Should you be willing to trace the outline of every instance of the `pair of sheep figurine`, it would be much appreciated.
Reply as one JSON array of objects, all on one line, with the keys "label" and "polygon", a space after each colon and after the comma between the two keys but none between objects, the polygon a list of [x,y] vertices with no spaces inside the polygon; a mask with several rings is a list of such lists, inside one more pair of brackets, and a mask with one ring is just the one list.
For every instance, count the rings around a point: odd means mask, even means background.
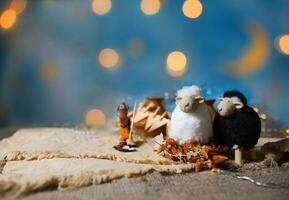
[{"label": "pair of sheep figurine", "polygon": [[236,90],[225,92],[222,98],[219,98],[219,103],[217,107],[217,113],[213,121],[209,112],[208,107],[204,104],[204,100],[201,89],[197,86],[192,86],[188,87],[184,87],[177,92],[176,105],[171,117],[171,122],[169,130],[169,136],[175,140],[180,144],[184,144],[188,142],[197,142],[203,144],[208,144],[214,139],[218,144],[227,146],[235,149],[235,163],[241,165],[242,163],[242,149],[250,151],[251,159],[256,160],[256,155],[253,149],[257,143],[260,136],[261,126],[261,122],[259,116],[252,108],[247,105],[247,100],[243,94]]}]

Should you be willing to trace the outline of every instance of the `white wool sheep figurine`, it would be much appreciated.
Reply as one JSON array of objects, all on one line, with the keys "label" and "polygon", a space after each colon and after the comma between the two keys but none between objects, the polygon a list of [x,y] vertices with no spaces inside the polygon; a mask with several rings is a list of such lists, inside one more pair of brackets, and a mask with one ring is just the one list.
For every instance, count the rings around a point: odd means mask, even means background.
[{"label": "white wool sheep figurine", "polygon": [[203,144],[209,143],[213,135],[212,126],[212,120],[207,106],[204,102],[204,98],[202,97],[202,93],[201,89],[197,86],[190,86],[184,87],[177,92],[176,102],[176,106],[173,112],[172,111],[171,122],[169,132],[169,137],[173,138],[177,143],[181,145],[190,142],[197,142]]}]

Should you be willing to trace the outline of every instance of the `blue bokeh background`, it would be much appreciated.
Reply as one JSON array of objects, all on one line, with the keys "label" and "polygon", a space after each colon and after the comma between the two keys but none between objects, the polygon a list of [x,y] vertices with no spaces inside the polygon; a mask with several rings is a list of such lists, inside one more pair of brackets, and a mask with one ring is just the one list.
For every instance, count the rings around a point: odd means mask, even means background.
[{"label": "blue bokeh background", "polygon": [[[273,119],[288,125],[289,101],[289,57],[280,53],[274,44],[277,38],[283,34],[289,34],[289,0],[202,0],[203,12],[201,16],[194,20],[185,17],[182,11],[183,0],[162,0],[160,12],[153,16],[144,15],[140,9],[140,0],[112,0],[112,9],[106,15],[98,16],[91,10],[91,0],[31,0],[22,14],[17,17],[17,22],[13,28],[8,30],[0,30],[0,126],[58,123],[68,123],[77,124],[83,122],[83,118],[88,109],[97,108],[102,110],[109,116],[114,116],[115,108],[119,101],[126,100],[132,105],[134,101],[138,101],[148,96],[160,96],[167,92],[174,94],[181,86],[196,84],[202,87],[206,98],[216,98],[221,96],[226,89],[240,89],[248,98],[250,105],[259,107],[261,113],[265,113]],[[264,59],[265,63],[258,66],[258,70],[244,76],[231,75],[228,63],[238,60],[250,45],[252,41],[252,35],[248,30],[248,26],[257,27],[265,32],[268,42],[269,54]],[[181,51],[187,56],[188,62],[185,74],[178,78],[169,76],[166,70],[166,58],[169,53],[176,50]],[[106,69],[101,67],[97,61],[97,53],[104,48],[114,48],[120,55],[120,64],[115,69]],[[40,73],[43,65],[52,65],[56,70],[56,76],[51,80],[46,80]],[[6,9],[10,1],[2,0],[0,13]],[[131,41],[137,41],[140,47],[134,50],[129,45]]]}]

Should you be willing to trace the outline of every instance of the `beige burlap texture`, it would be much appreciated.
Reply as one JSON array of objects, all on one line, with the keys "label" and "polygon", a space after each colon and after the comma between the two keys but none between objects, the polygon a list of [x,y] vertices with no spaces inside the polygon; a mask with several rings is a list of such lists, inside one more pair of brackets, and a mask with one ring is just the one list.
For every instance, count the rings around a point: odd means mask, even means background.
[{"label": "beige burlap texture", "polygon": [[180,173],[186,171],[190,171],[194,169],[194,164],[176,164],[157,155],[154,151],[153,147],[148,143],[144,143],[134,152],[125,153],[117,151],[112,147],[117,141],[118,134],[104,131],[90,130],[81,130],[66,128],[36,128],[34,129],[22,129],[18,131],[11,137],[0,141],[0,158],[2,161],[0,168],[0,195],[6,195],[19,196],[33,192],[47,189],[56,188],[60,190],[66,190],[94,184],[99,184],[107,182],[117,178],[126,177],[130,177],[134,175],[141,175],[154,170],[165,173]]}]

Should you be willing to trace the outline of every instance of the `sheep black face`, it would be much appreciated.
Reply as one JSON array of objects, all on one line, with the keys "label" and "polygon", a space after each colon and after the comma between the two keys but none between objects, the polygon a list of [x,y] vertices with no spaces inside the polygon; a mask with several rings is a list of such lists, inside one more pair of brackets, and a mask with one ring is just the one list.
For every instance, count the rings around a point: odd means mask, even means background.
[{"label": "sheep black face", "polygon": [[186,113],[193,112],[196,110],[199,104],[204,102],[204,98],[201,96],[177,96],[176,99],[176,104],[182,111]]},{"label": "sheep black face", "polygon": [[223,97],[225,98],[220,98],[218,99],[219,103],[217,107],[217,112],[218,112],[220,116],[225,117],[229,117],[235,110],[239,110],[243,108],[244,105],[243,104],[240,100],[239,98],[235,97]]}]

